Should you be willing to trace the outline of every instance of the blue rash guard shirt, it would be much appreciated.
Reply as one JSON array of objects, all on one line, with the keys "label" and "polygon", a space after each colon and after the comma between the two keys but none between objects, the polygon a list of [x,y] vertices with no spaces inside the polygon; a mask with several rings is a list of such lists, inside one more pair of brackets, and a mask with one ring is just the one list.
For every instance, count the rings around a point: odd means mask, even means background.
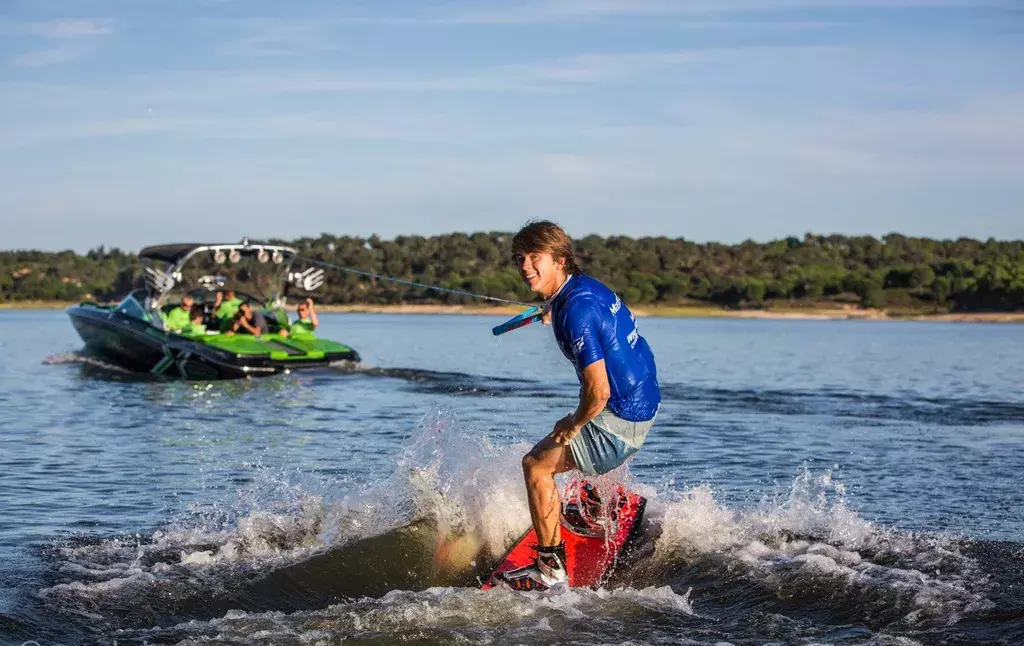
[{"label": "blue rash guard shirt", "polygon": [[653,354],[646,340],[639,334],[634,316],[616,294],[600,282],[586,275],[573,275],[551,302],[552,324],[556,340],[563,354],[573,365],[581,382],[583,368],[597,361],[605,359],[611,394],[607,407],[617,416],[628,421],[639,422],[651,420],[656,415],[661,399]]}]

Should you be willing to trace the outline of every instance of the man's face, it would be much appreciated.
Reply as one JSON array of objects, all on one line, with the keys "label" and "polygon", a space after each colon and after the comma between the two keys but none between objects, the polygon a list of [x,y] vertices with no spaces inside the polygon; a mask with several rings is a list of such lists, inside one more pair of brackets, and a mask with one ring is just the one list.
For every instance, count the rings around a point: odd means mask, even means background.
[{"label": "man's face", "polygon": [[235,299],[236,296],[234,291],[233,290],[230,290],[226,291],[225,296],[226,300],[231,300]]},{"label": "man's face", "polygon": [[246,319],[249,319],[251,316],[251,306],[247,303],[243,303],[239,306],[239,310]]},{"label": "man's face", "polygon": [[519,253],[514,257],[521,277],[531,290],[538,293],[544,298],[550,298],[561,285],[564,278],[564,261],[556,262],[550,252],[540,251]]},{"label": "man's face", "polygon": [[308,316],[309,310],[307,305],[303,303],[297,306],[297,312],[300,318],[305,318]]},{"label": "man's face", "polygon": [[187,295],[182,298],[182,305],[183,309],[191,309],[194,303],[193,297]]}]

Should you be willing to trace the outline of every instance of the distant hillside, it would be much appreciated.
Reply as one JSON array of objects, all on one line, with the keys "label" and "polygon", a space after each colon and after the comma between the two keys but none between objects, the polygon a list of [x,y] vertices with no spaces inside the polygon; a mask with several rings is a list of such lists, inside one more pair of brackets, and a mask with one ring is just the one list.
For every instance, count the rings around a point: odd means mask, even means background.
[{"label": "distant hillside", "polygon": [[[575,241],[584,270],[614,288],[628,303],[674,305],[698,302],[738,308],[758,308],[774,302],[801,303],[837,302],[863,306],[934,311],[1024,311],[1024,241],[935,240],[890,234],[879,240],[873,237],[819,236],[810,234],[762,243],[750,241],[735,245],[700,244],[682,239],[589,236]],[[525,300],[530,298],[509,259],[509,233],[494,232],[426,237],[402,236],[390,241],[328,235],[285,241],[307,256],[344,266],[490,295]],[[80,256],[74,252],[0,251],[0,301],[114,299],[138,284],[138,257],[118,250],[98,248]],[[332,276],[316,298],[325,303],[458,303],[470,300],[340,273]]]}]

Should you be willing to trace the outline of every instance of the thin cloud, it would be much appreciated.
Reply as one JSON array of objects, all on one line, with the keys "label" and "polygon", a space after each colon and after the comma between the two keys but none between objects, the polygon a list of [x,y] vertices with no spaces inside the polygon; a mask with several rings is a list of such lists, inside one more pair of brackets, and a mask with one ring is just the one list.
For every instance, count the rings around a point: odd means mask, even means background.
[{"label": "thin cloud", "polygon": [[691,110],[687,120],[693,125],[688,133],[665,134],[660,145],[651,144],[653,134],[636,143],[661,148],[670,147],[673,138],[695,150],[711,165],[719,164],[723,176],[743,177],[748,187],[763,182],[779,187],[793,181],[807,185],[815,183],[898,185],[903,182],[971,182],[981,179],[996,181],[1020,177],[1024,170],[1024,131],[1024,94],[994,94],[946,107],[852,111],[816,110],[804,111],[797,117],[753,109],[747,105],[714,101]]},{"label": "thin cloud", "polygon": [[892,110],[872,113],[832,115],[824,122],[822,130],[793,151],[816,165],[822,163],[834,170],[851,174],[884,175],[900,170],[907,175],[933,177],[945,174],[954,177],[969,173],[990,177],[1001,175],[1021,177],[1024,170],[1024,96],[1008,94],[977,99],[955,108],[944,110]]},{"label": "thin cloud", "polygon": [[569,185],[584,186],[606,186],[610,183],[622,185],[643,185],[663,181],[666,175],[664,169],[635,159],[573,154],[550,154],[539,157],[538,164],[542,175],[552,180]]},{"label": "thin cloud", "polygon": [[69,39],[109,35],[113,32],[113,19],[76,19],[74,20],[57,20],[43,23],[39,23],[36,31],[37,35],[47,38],[56,39]]},{"label": "thin cloud", "polygon": [[[268,56],[288,56],[308,52],[321,52],[335,50],[337,47],[328,35],[329,24],[323,21],[287,21],[260,19],[226,22],[231,27],[241,27],[249,32],[244,35],[229,41],[220,48],[221,53],[233,56],[261,57]],[[207,21],[213,24],[224,24],[225,21]]]},{"label": "thin cloud", "polygon": [[28,52],[13,58],[10,62],[14,67],[36,68],[71,62],[81,58],[85,53],[82,49],[76,48],[52,48],[43,50]]},{"label": "thin cloud", "polygon": [[425,23],[444,24],[525,24],[625,17],[651,17],[696,14],[721,14],[762,13],[846,8],[855,9],[932,8],[954,7],[973,8],[1013,6],[1011,0],[731,0],[727,3],[720,0],[543,0],[534,2],[506,3],[482,10],[478,4],[467,4],[465,8],[424,20]]},{"label": "thin cloud", "polygon": [[625,18],[656,19],[675,16],[687,19],[686,26],[692,28],[789,28],[806,29],[832,26],[840,23],[785,16],[796,12],[837,9],[865,10],[955,8],[1012,8],[1014,0],[730,0],[726,3],[719,0],[533,0],[492,3],[474,2],[412,5],[399,12],[348,14],[331,13],[318,16],[316,20],[284,20],[271,18],[199,19],[199,24],[220,24],[231,27],[255,26],[273,36],[274,32],[320,30],[353,25],[438,26],[511,25],[590,21]]},{"label": "thin cloud", "polygon": [[[311,94],[441,94],[449,93],[522,94],[570,92],[581,86],[651,82],[682,67],[716,61],[763,57],[770,50],[784,50],[794,55],[815,56],[837,48],[821,46],[812,47],[780,45],[776,47],[750,47],[627,53],[590,53],[519,64],[497,65],[474,70],[391,70],[355,69],[342,72],[324,69],[208,70],[172,71],[127,77],[108,83],[94,83],[87,87],[66,85],[50,87],[0,84],[0,89],[7,94],[17,92],[27,101],[62,101],[68,105],[96,105],[98,112],[106,112],[111,105],[133,104],[158,105],[165,109],[215,109],[217,105],[231,101],[260,101],[263,97]],[[52,64],[62,59],[54,51]],[[44,55],[37,62],[46,62]]]},{"label": "thin cloud", "polygon": [[64,40],[111,35],[114,30],[114,20],[109,18],[100,19],[63,19],[47,21],[29,22],[22,22],[0,21],[0,35],[11,36],[28,36],[56,40]]},{"label": "thin cloud", "polygon": [[812,46],[779,45],[767,47],[723,47],[670,51],[604,53],[589,53],[547,61],[501,68],[491,71],[528,81],[559,84],[569,84],[635,82],[642,79],[643,75],[670,70],[676,67],[745,57],[754,57],[769,50],[785,49],[795,54],[799,51],[805,55],[840,49],[832,46]]},{"label": "thin cloud", "polygon": [[0,35],[28,37],[54,42],[52,47],[27,51],[16,56],[8,61],[11,66],[26,68],[37,68],[67,63],[80,59],[89,51],[83,42],[112,34],[114,30],[114,20],[109,18],[100,19],[65,19],[31,22],[20,22],[0,21]]}]

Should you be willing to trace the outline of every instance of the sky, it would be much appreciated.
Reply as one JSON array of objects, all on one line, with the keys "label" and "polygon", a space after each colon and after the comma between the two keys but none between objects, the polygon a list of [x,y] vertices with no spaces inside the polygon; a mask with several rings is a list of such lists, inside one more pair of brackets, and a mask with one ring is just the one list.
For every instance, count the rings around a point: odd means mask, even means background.
[{"label": "sky", "polygon": [[664,236],[731,243],[816,233],[1024,239],[1024,0],[445,0],[336,2],[319,0],[1,0],[0,10],[0,249],[87,249],[102,245],[132,250],[155,243],[338,235],[381,236],[515,230],[531,218],[555,219],[573,235]]}]

